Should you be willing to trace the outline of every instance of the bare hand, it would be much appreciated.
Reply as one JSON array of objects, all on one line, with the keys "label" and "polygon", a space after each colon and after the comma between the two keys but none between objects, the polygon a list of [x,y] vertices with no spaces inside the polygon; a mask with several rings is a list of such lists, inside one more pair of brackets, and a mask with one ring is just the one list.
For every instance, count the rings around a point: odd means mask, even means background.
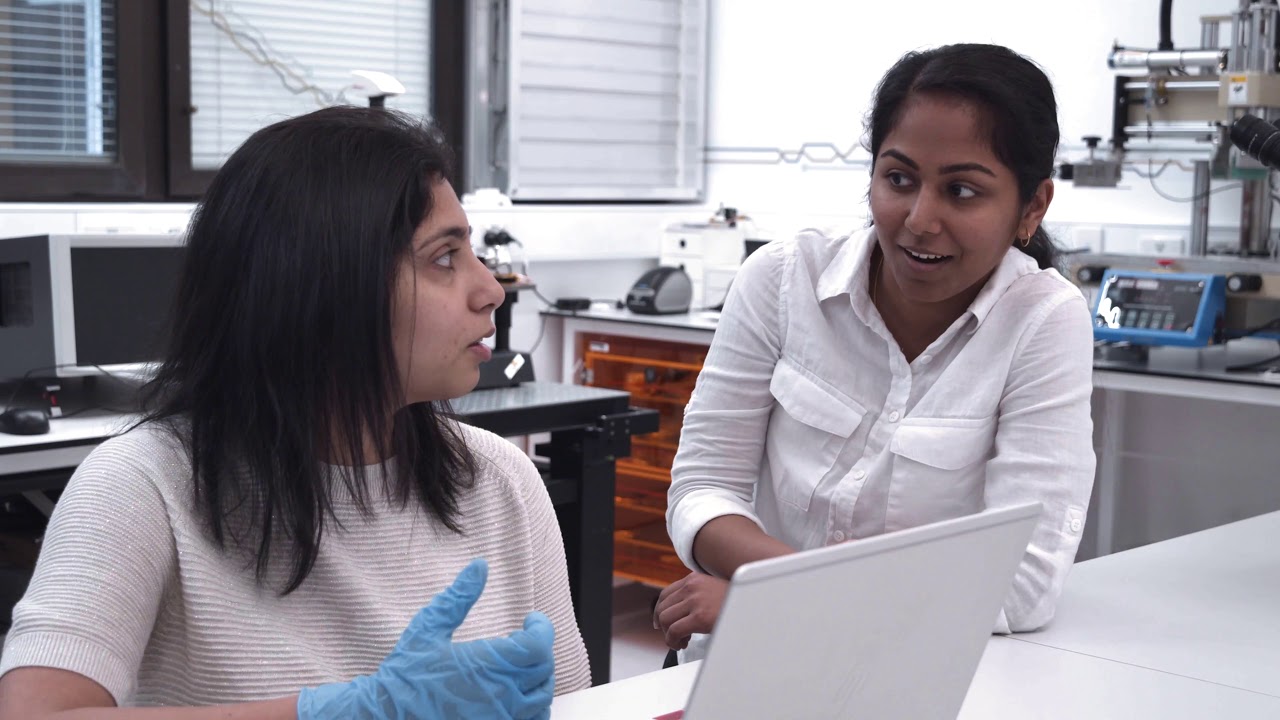
[{"label": "bare hand", "polygon": [[666,644],[673,649],[684,649],[693,633],[710,633],[717,619],[728,588],[728,581],[694,571],[684,578],[668,586],[660,593],[653,615],[654,627],[663,630]]}]

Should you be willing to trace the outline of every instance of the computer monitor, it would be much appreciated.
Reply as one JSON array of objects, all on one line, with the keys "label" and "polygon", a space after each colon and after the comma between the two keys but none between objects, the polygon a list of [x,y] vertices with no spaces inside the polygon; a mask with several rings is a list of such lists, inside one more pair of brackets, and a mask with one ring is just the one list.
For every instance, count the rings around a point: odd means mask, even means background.
[{"label": "computer monitor", "polygon": [[130,369],[161,359],[185,249],[182,235],[150,235],[66,234],[0,239],[0,382],[31,376],[72,376],[97,374],[101,367],[111,372]]}]

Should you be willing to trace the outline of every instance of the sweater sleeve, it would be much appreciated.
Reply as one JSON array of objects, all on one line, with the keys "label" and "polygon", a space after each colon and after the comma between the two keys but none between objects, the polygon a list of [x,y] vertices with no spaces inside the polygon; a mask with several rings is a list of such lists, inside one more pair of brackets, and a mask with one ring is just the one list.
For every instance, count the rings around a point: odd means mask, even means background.
[{"label": "sweater sleeve", "polygon": [[78,673],[102,686],[122,706],[135,692],[138,668],[149,640],[164,589],[176,566],[175,545],[165,503],[145,464],[156,448],[148,448],[155,432],[137,431],[102,444],[79,466],[59,500],[48,527],[33,578],[23,599],[14,607],[12,624],[0,661],[0,675],[16,668],[32,666],[56,668]]},{"label": "sweater sleeve", "polygon": [[535,584],[535,608],[548,616],[555,629],[555,691],[557,695],[590,687],[591,681],[588,657],[575,616],[570,592],[565,551],[558,521],[544,483],[533,463],[524,455],[516,453],[514,472],[520,475],[523,498],[530,522],[530,544],[532,548]]}]

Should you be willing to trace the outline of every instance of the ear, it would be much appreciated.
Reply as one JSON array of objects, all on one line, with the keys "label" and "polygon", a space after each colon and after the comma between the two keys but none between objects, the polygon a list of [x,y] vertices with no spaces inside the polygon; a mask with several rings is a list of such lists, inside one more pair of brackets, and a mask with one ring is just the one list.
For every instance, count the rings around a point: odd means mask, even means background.
[{"label": "ear", "polygon": [[1018,227],[1020,233],[1032,234],[1040,225],[1049,207],[1054,195],[1054,185],[1052,179],[1045,179],[1038,186],[1033,196],[1024,208]]}]

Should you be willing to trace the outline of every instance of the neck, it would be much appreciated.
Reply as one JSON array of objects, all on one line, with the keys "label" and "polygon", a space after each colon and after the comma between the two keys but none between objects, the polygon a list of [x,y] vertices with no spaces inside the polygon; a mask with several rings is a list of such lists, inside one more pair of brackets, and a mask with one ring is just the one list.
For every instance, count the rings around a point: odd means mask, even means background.
[{"label": "neck", "polygon": [[938,302],[921,302],[910,299],[902,292],[891,272],[884,269],[881,251],[878,245],[873,251],[871,284],[875,291],[872,299],[887,328],[896,341],[908,362],[912,361],[949,328],[969,307],[985,283],[985,279],[957,295]]}]

